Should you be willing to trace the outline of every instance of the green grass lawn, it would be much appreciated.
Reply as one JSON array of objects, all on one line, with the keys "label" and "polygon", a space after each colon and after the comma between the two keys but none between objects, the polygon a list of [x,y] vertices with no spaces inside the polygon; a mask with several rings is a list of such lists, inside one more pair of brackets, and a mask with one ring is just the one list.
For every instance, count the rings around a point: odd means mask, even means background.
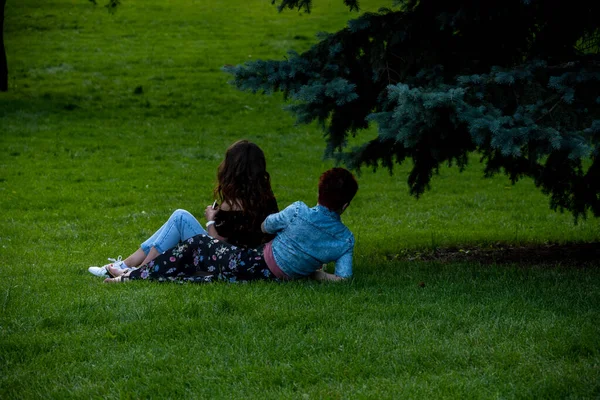
[{"label": "green grass lawn", "polygon": [[[547,198],[527,179],[512,185],[504,175],[485,180],[475,154],[467,171],[444,167],[432,182],[432,188],[419,201],[409,196],[406,181],[409,165],[400,166],[394,173],[364,171],[359,177],[360,191],[343,218],[357,238],[354,280],[340,284],[306,282],[236,285],[164,285],[139,282],[121,286],[104,285],[86,271],[87,267],[131,252],[177,208],[185,208],[199,216],[211,201],[216,169],[228,145],[240,138],[252,139],[264,149],[280,209],[299,199],[314,205],[318,175],[334,164],[322,158],[324,143],[318,126],[295,126],[293,118],[282,110],[282,97],[245,94],[230,87],[221,66],[259,58],[283,58],[288,49],[302,51],[315,42],[315,32],[337,30],[356,14],[347,11],[340,0],[317,0],[311,16],[289,10],[279,15],[269,1],[125,1],[114,16],[84,0],[8,0],[5,33],[10,75],[9,92],[0,94],[0,398],[126,397],[131,398],[600,398],[600,270],[571,263],[560,266],[419,262],[389,257],[407,251],[427,251],[437,247],[517,245],[600,241],[600,221],[590,218],[574,225],[572,215],[550,211]],[[386,3],[363,1],[364,10],[375,10]]]}]

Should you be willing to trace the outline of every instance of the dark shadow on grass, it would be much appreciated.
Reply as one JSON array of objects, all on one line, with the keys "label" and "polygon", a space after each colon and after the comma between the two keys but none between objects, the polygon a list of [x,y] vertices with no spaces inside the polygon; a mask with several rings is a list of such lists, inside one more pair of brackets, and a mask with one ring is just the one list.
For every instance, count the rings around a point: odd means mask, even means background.
[{"label": "dark shadow on grass", "polygon": [[600,267],[600,242],[580,243],[529,245],[496,244],[484,247],[440,248],[429,251],[416,251],[393,255],[388,255],[388,259],[416,261],[459,262],[472,262],[484,264],[516,264],[524,267],[536,265],[541,266],[592,267]]},{"label": "dark shadow on grass", "polygon": [[42,97],[38,98],[28,98],[24,99],[20,98],[8,98],[4,99],[0,97],[0,117],[6,117],[11,114],[22,112],[29,113],[49,113],[61,110],[71,111],[80,108],[74,101],[73,99],[68,97],[56,98]]}]

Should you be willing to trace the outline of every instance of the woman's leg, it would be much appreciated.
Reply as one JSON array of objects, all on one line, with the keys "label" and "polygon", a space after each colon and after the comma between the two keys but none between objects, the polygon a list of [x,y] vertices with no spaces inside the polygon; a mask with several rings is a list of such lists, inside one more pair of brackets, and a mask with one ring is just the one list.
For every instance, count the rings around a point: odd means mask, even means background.
[{"label": "woman's leg", "polygon": [[193,215],[185,210],[179,209],[173,213],[165,224],[160,228],[148,239],[140,245],[140,249],[125,260],[125,264],[129,267],[136,267],[143,264],[147,264],[154,259],[160,254],[172,248],[180,242],[198,235],[207,235],[207,232],[193,216]]},{"label": "woman's leg", "polygon": [[135,268],[141,265],[149,263],[161,253],[173,247],[179,242],[201,234],[208,234],[205,230],[193,216],[193,215],[185,210],[177,209],[169,218],[151,237],[141,244],[139,249],[137,250],[123,261],[119,260],[101,267],[93,266],[88,268],[89,273],[99,276],[106,276],[109,267],[126,268]]},{"label": "woman's leg", "polygon": [[147,264],[161,254],[155,249],[157,248],[152,247],[147,255],[143,251],[141,248],[131,255],[124,261],[126,268],[119,268],[110,264],[104,267],[110,276],[117,277],[123,274],[127,269],[132,268],[136,268],[141,265]]},{"label": "woman's leg", "polygon": [[[155,259],[124,275],[127,279],[141,279],[156,280],[160,281],[181,279],[185,277],[191,277],[196,275],[197,270],[202,270],[205,257],[203,254],[208,254],[210,250],[218,240],[212,238],[206,235],[198,235],[181,242],[180,242],[172,248],[156,257]],[[218,273],[218,270],[214,269],[213,272]]]},{"label": "woman's leg", "polygon": [[[147,264],[142,265],[139,269],[131,271],[123,276],[123,280],[132,279],[142,279],[164,281],[187,281],[199,283],[212,282],[216,280],[222,280],[230,282],[236,282],[256,280],[278,280],[268,268],[264,259],[262,246],[257,249],[242,249],[227,243],[215,239],[205,235],[199,235],[180,243],[172,249],[160,255],[154,260]],[[116,280],[107,280],[108,283]]]},{"label": "woman's leg", "polygon": [[152,247],[149,251],[147,255],[145,253],[144,258],[138,265],[146,264],[155,259],[161,253],[154,247]]},{"label": "woman's leg", "polygon": [[139,249],[124,260],[125,265],[128,267],[133,268],[143,264],[144,259],[146,258],[146,254],[144,252],[140,247]]}]

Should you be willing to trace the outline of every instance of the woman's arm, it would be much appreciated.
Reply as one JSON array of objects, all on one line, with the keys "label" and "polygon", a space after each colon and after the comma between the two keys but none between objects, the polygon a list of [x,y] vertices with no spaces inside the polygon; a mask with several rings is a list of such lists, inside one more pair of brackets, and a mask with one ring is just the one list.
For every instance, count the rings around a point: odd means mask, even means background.
[{"label": "woman's arm", "polygon": [[223,237],[224,236],[219,235],[215,227],[214,228],[214,224],[210,224],[206,229],[208,234],[212,237],[221,241],[227,242],[227,238]]},{"label": "woman's arm", "polygon": [[207,225],[206,229],[208,234],[212,237],[221,241],[227,242],[227,238],[219,235],[217,230],[214,225],[215,217],[216,213],[218,212],[219,208],[213,208],[212,206],[208,206],[205,210],[205,216],[207,221]]}]

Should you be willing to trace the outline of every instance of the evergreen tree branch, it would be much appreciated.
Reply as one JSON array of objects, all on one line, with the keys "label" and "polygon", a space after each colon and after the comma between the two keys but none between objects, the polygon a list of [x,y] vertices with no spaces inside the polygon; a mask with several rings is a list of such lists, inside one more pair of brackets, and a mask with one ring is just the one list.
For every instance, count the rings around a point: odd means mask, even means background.
[{"label": "evergreen tree branch", "polygon": [[[432,0],[409,0],[395,2],[399,9],[362,14],[338,32],[321,37],[320,41],[303,54],[289,53],[287,59],[280,61],[257,61],[223,69],[233,75],[233,84],[242,90],[265,93],[281,91],[292,104],[288,108],[301,124],[317,120],[325,130],[326,154],[358,170],[363,167],[392,169],[410,157],[414,167],[407,178],[410,192],[417,197],[423,194],[441,164],[452,164],[465,168],[469,152],[478,151],[485,166],[486,177],[502,171],[514,182],[526,176],[531,177],[539,188],[548,195],[552,209],[571,211],[576,219],[590,211],[599,217],[600,180],[598,161],[600,150],[600,56],[593,46],[581,45],[597,38],[589,33],[599,31],[598,4],[538,1],[439,2]],[[346,149],[348,135],[357,135],[371,124],[377,124],[378,137],[356,148]],[[310,6],[310,1],[282,0],[278,5],[289,8]],[[481,38],[486,38],[485,48],[481,48]]]}]

